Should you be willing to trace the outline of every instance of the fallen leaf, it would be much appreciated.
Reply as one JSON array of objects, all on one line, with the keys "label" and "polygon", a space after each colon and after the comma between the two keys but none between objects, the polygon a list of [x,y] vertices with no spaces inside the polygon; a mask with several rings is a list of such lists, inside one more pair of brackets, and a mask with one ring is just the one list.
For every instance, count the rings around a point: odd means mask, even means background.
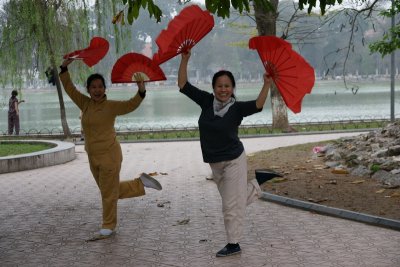
[{"label": "fallen leaf", "polygon": [[400,197],[400,192],[395,192],[391,194],[390,197]]},{"label": "fallen leaf", "polygon": [[184,219],[179,221],[177,221],[178,225],[185,225],[189,223],[190,221],[189,217],[188,219]]},{"label": "fallen leaf", "polygon": [[348,174],[349,172],[347,170],[339,168],[336,168],[331,171],[331,172],[335,174]]},{"label": "fallen leaf", "polygon": [[384,192],[385,190],[386,189],[381,189],[377,191],[374,193],[378,193],[379,194]]},{"label": "fallen leaf", "polygon": [[270,183],[278,183],[287,181],[287,178],[281,178],[275,177],[277,178],[274,178],[268,181]]},{"label": "fallen leaf", "polygon": [[307,168],[303,166],[298,167],[300,166],[296,167],[293,169],[298,170],[306,170]]},{"label": "fallen leaf", "polygon": [[322,169],[325,168],[325,165],[313,165],[313,166],[315,169],[322,168]]},{"label": "fallen leaf", "polygon": [[166,205],[164,204],[168,204],[171,202],[169,201],[164,201],[162,202],[157,204],[157,207],[163,207]]},{"label": "fallen leaf", "polygon": [[359,184],[365,182],[365,180],[356,180],[352,182],[349,183],[354,184]]},{"label": "fallen leaf", "polygon": [[316,200],[312,198],[311,198],[306,199],[310,202],[316,203],[320,203],[326,201],[328,201],[328,199],[326,198],[318,200]]}]

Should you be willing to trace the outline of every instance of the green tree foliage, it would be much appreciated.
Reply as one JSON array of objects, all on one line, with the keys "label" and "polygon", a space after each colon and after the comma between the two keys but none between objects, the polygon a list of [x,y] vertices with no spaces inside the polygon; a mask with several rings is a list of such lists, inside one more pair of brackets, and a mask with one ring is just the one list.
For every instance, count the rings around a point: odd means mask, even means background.
[{"label": "green tree foliage", "polygon": [[[341,3],[342,5],[343,0],[303,0],[299,0],[299,7],[302,11],[306,5],[308,5],[307,12],[310,13],[312,12],[312,9],[316,8],[317,2],[319,2],[319,7],[321,11],[321,14],[324,15],[326,11],[326,7],[329,6],[334,6],[336,3],[340,5]],[[368,0],[366,0],[359,0],[364,2]]]},{"label": "green tree foliage", "polygon": [[75,47],[86,45],[89,37],[89,32],[86,14],[85,13],[85,1],[68,1],[68,5],[65,1],[11,0],[4,4],[1,14],[0,27],[2,30],[0,42],[0,62],[2,66],[1,75],[1,80],[2,84],[9,83],[13,86],[20,86],[23,82],[37,76],[44,77],[44,72],[51,64],[51,55],[58,58],[65,53],[71,50]]},{"label": "green tree foliage", "polygon": [[[388,32],[384,34],[382,40],[373,43],[369,45],[371,52],[376,52],[380,53],[383,57],[391,53],[400,47],[400,25],[398,24],[391,28],[390,28]],[[400,0],[394,0],[393,5],[389,10],[382,11],[381,14],[384,17],[391,18],[395,16],[400,13]]]},{"label": "green tree foliage", "polygon": [[134,20],[138,18],[140,9],[147,9],[150,17],[154,17],[158,23],[159,22],[160,22],[162,14],[161,10],[156,4],[155,5],[153,0],[122,0],[122,1],[124,5],[128,5],[128,15],[127,19],[129,24],[132,24]]},{"label": "green tree foliage", "polygon": [[[230,15],[230,8],[231,6],[240,13],[244,11],[250,12],[250,2],[254,2],[262,6],[267,9],[272,10],[272,6],[268,0],[255,0],[251,1],[247,0],[205,0],[206,7],[211,13],[215,14],[219,17],[224,18],[228,18]],[[160,22],[163,15],[163,13],[158,5],[155,4],[153,0],[122,0],[122,3],[128,7],[128,13],[127,15],[128,23],[131,24],[139,17],[140,9],[144,9],[148,11],[150,17],[154,17],[158,23]],[[178,0],[178,3],[183,4],[190,2],[190,0]]]},{"label": "green tree foliage", "polygon": [[56,87],[60,105],[61,121],[62,127],[65,135],[69,137],[70,133],[66,119],[64,103],[62,91],[57,72],[57,66],[59,65],[61,56],[76,46],[83,47],[87,42],[90,34],[89,27],[89,21],[87,17],[88,1],[34,0],[9,0],[3,6],[4,11],[1,13],[0,28],[2,29],[0,47],[0,63],[2,67],[0,71],[1,82],[4,84],[10,84],[14,87],[19,87],[23,84],[29,84],[28,80],[34,80],[35,77],[43,77],[46,70],[54,76]]},{"label": "green tree foliage", "polygon": [[[269,0],[205,0],[205,3],[207,10],[221,18],[229,18],[231,13],[230,10],[230,6],[241,14],[243,11],[250,12],[251,7],[250,3],[260,6],[264,9],[272,11],[274,8]],[[132,24],[134,20],[138,18],[140,9],[147,9],[150,17],[154,17],[158,23],[160,22],[163,14],[160,8],[155,4],[153,0],[122,0],[123,4],[129,7],[127,16],[129,24]],[[322,14],[324,16],[327,6],[333,6],[336,4],[342,4],[342,0],[324,0],[320,1],[314,0],[299,0],[299,6],[301,10],[306,6],[308,6],[307,13],[311,13],[313,8],[316,8],[318,2]],[[178,0],[178,3],[184,4],[191,1],[189,0]],[[363,2],[368,0],[359,0]]]}]

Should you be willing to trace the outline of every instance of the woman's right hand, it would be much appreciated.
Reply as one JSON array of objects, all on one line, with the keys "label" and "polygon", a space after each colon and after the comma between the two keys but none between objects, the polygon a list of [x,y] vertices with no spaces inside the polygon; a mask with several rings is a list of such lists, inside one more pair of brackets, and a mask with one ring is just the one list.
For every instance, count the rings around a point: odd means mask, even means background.
[{"label": "woman's right hand", "polygon": [[138,88],[141,93],[142,91],[142,93],[146,91],[145,85],[144,82],[144,78],[142,74],[140,73],[135,73],[134,76],[134,78],[137,83]]}]

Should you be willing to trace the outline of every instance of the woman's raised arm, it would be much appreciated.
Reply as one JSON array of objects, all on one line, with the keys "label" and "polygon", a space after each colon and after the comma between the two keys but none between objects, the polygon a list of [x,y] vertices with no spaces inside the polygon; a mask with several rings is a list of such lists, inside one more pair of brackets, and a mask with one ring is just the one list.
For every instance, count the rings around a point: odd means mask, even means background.
[{"label": "woman's raised arm", "polygon": [[264,83],[259,95],[256,100],[256,106],[258,109],[262,109],[266,101],[270,87],[272,83],[272,78],[265,73],[263,76]]},{"label": "woman's raised arm", "polygon": [[188,62],[191,54],[190,49],[188,52],[184,53],[181,54],[181,62],[179,67],[178,76],[178,86],[181,90],[182,89],[188,80],[187,71]]}]

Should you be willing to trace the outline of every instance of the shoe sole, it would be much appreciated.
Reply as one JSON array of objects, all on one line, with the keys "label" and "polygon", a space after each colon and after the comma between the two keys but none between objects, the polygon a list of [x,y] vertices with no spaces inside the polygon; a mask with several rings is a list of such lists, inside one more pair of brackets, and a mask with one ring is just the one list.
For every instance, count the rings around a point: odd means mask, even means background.
[{"label": "shoe sole", "polygon": [[162,187],[160,183],[155,179],[151,176],[145,173],[142,173],[140,176],[140,177],[145,179],[149,182],[151,183],[151,188],[158,190],[162,190]]},{"label": "shoe sole", "polygon": [[97,234],[91,238],[86,240],[86,242],[92,242],[96,241],[110,238],[114,236],[115,234],[115,232],[111,233],[113,234],[107,235],[103,235]]},{"label": "shoe sole", "polygon": [[241,250],[239,251],[228,254],[216,254],[216,257],[225,257],[234,255],[239,254],[242,252]]}]

